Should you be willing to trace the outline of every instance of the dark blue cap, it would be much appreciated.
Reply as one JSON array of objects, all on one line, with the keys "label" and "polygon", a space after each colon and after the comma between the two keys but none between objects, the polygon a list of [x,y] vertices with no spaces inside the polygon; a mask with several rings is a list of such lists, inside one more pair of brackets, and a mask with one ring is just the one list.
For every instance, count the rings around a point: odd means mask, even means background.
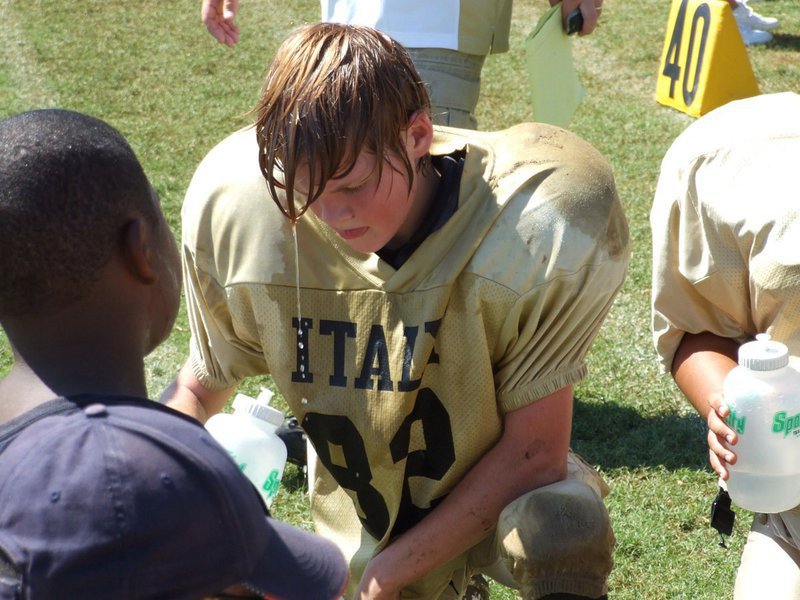
[{"label": "dark blue cap", "polygon": [[259,494],[227,454],[198,423],[166,408],[141,405],[115,405],[92,404],[70,414],[48,416],[24,429],[0,456],[0,557],[19,574],[21,582],[0,572],[0,598],[138,598],[200,599],[240,583],[258,595],[289,600],[339,598],[347,581],[347,567],[340,551],[328,540],[268,517]]}]

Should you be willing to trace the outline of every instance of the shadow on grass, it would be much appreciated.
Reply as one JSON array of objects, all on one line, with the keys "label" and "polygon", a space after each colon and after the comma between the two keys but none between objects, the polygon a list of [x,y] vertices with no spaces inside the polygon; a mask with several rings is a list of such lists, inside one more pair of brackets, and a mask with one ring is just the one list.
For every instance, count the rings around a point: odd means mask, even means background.
[{"label": "shadow on grass", "polygon": [[[643,416],[634,409],[603,400],[582,401],[576,396],[574,410],[572,438],[572,449],[582,455],[589,462],[604,470],[625,467],[630,468],[660,466],[672,470],[682,468],[707,469],[707,448],[705,440],[705,424],[699,417],[664,414],[651,417]],[[281,485],[289,492],[307,491],[307,484],[303,469],[291,463],[287,463]]]},{"label": "shadow on grass", "polygon": [[697,416],[684,416],[673,414],[661,414],[653,416],[644,416],[633,409],[610,402],[583,402],[576,397],[573,422],[572,448],[591,463],[604,469],[662,466],[667,469],[691,468],[704,469],[707,464],[707,448],[705,438],[705,423]]},{"label": "shadow on grass", "polygon": [[773,33],[773,39],[767,48],[786,50],[800,51],[800,36],[789,34]]},{"label": "shadow on grass", "polygon": [[307,492],[308,488],[305,472],[301,467],[291,463],[287,463],[285,469],[281,482],[281,486],[287,491],[291,493],[295,493],[300,491]]}]

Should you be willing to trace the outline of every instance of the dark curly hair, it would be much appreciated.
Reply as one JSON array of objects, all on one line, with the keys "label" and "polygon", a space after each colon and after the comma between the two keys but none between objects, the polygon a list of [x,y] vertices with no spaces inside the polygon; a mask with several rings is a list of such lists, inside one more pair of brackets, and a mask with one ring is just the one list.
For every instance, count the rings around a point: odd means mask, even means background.
[{"label": "dark curly hair", "polygon": [[43,314],[76,301],[86,294],[102,268],[110,261],[120,241],[121,229],[130,218],[140,216],[155,224],[160,216],[155,194],[134,152],[119,132],[104,122],[80,113],[55,108],[22,113],[0,121],[0,319],[15,316]]}]

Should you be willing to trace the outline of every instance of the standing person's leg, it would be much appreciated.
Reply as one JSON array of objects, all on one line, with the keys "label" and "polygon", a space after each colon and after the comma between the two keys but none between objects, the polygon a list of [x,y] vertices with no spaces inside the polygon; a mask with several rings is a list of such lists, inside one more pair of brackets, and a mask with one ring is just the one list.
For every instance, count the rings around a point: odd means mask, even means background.
[{"label": "standing person's leg", "polygon": [[432,120],[436,124],[469,129],[477,129],[477,122],[474,114],[480,91],[481,72],[485,56],[467,54],[452,50],[433,48],[408,48],[409,53],[420,76],[428,87],[432,108]]}]

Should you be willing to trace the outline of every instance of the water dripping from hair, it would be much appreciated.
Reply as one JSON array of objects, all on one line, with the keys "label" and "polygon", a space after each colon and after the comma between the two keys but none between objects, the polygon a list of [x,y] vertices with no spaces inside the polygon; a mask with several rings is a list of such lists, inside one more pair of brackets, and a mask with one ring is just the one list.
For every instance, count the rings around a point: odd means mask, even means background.
[{"label": "water dripping from hair", "polygon": [[[294,244],[295,258],[295,283],[296,299],[297,321],[298,325],[297,334],[297,342],[299,350],[298,354],[301,358],[306,355],[302,351],[304,347],[303,342],[304,337],[300,293],[300,281],[299,258],[299,245],[297,229],[297,220],[295,219],[290,221],[292,230],[292,236]],[[306,378],[306,365],[301,363],[299,366],[300,373],[302,378]]]}]

